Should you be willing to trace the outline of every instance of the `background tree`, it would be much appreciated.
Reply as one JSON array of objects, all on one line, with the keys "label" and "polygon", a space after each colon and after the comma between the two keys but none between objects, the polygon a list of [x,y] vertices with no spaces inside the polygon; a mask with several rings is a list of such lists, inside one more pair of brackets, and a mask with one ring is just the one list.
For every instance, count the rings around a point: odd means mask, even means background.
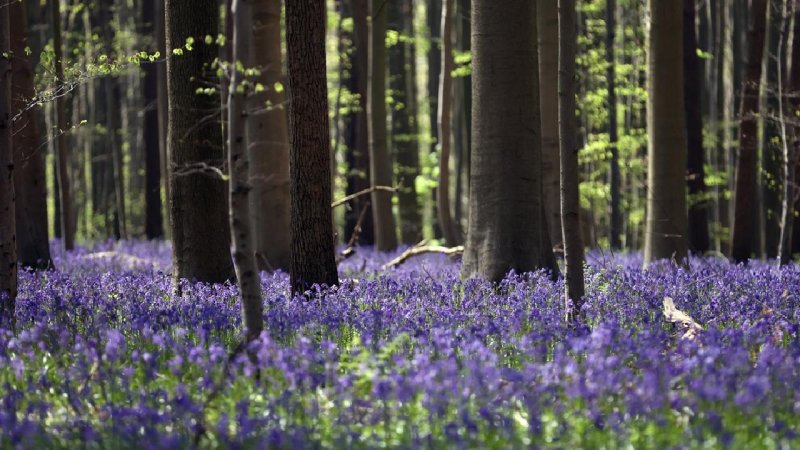
[{"label": "background tree", "polygon": [[781,116],[784,137],[783,142],[783,181],[782,204],[780,222],[781,227],[778,254],[780,266],[786,264],[791,260],[795,209],[796,187],[797,156],[800,134],[796,117],[800,107],[800,60],[800,7],[792,2],[787,5],[786,17],[784,21],[783,34],[784,39],[788,40],[788,28],[793,21],[792,38],[789,67],[783,66],[788,77],[784,77],[783,83],[786,87],[782,93],[783,110]]},{"label": "background tree", "polygon": [[[145,105],[143,125],[145,162],[145,236],[149,239],[158,239],[163,238],[163,224],[161,194],[161,147],[159,125],[158,96],[158,63],[145,63],[143,67],[144,75],[144,89]],[[157,21],[156,17],[159,0],[143,0],[142,5],[142,19],[144,23],[142,31],[143,35],[156,36]],[[156,38],[150,47],[150,54],[158,50]]]},{"label": "background tree", "polygon": [[758,150],[757,134],[759,106],[759,90],[761,77],[766,23],[767,0],[752,0],[751,5],[748,34],[748,51],[742,91],[742,101],[739,137],[739,150],[735,172],[734,220],[732,234],[732,258],[738,262],[745,261],[753,255],[752,238],[755,217],[753,213]]},{"label": "background tree", "polygon": [[[544,268],[555,271],[556,267],[543,212],[539,95],[536,3],[523,0],[496,1],[492,0],[474,0],[472,9],[473,145],[469,206],[469,226],[463,265],[465,276],[477,275],[494,281],[502,279],[511,269],[521,272]],[[532,30],[526,34],[518,30]]]},{"label": "background tree", "polygon": [[290,178],[291,208],[291,260],[290,285],[293,293],[303,293],[314,284],[334,285],[339,283],[334,256],[334,243],[331,231],[330,137],[326,78],[325,31],[325,0],[292,1],[285,2],[289,101]]},{"label": "background tree", "polygon": [[648,46],[648,165],[647,218],[645,240],[645,264],[661,259],[674,259],[682,262],[687,256],[687,220],[685,170],[686,162],[686,128],[683,96],[673,94],[670,89],[676,85],[683,86],[683,45],[675,36],[683,36],[683,12],[680,0],[649,0],[650,15],[651,19]]},{"label": "background tree", "polygon": [[0,6],[0,322],[4,325],[13,321],[17,291],[17,264],[15,228],[15,205],[13,171],[14,167],[12,147],[11,98],[11,58],[9,8]]},{"label": "background tree", "polygon": [[606,71],[608,98],[608,129],[610,152],[610,178],[609,182],[610,198],[610,245],[612,249],[621,249],[622,222],[620,199],[620,180],[619,153],[618,143],[619,139],[617,122],[618,118],[616,87],[615,41],[616,31],[616,0],[606,0],[606,38],[605,45],[607,66]]},{"label": "background tree", "polygon": [[[59,94],[55,100],[55,121],[56,127],[53,138],[57,151],[58,156],[56,162],[60,210],[59,215],[62,245],[65,250],[70,250],[74,249],[75,229],[75,218],[71,184],[69,173],[69,153],[67,147],[67,128],[65,96]],[[52,21],[55,75],[57,83],[63,83],[65,79],[63,64],[63,48],[61,32],[61,22],[60,1],[53,1],[51,11]]]},{"label": "background tree", "polygon": [[452,218],[450,203],[450,159],[452,143],[452,103],[453,99],[452,72],[454,67],[453,52],[453,33],[452,18],[454,6],[454,0],[444,0],[442,8],[442,51],[442,69],[440,75],[437,121],[439,140],[439,172],[437,194],[437,209],[439,221],[445,241],[448,246],[459,245],[460,239]]},{"label": "background tree", "polygon": [[35,95],[33,70],[26,52],[28,46],[26,5],[22,2],[13,2],[9,5],[11,50],[11,87],[12,117],[16,117],[12,129],[12,142],[15,167],[14,174],[16,230],[16,246],[18,262],[24,267],[43,269],[52,266],[48,234],[46,175],[44,158],[39,131],[39,115],[41,108],[32,107],[31,103]]},{"label": "background tree", "polygon": [[216,0],[166,0],[166,43],[169,111],[168,152],[170,160],[170,175],[171,190],[170,207],[175,271],[178,278],[210,282],[221,282],[232,279],[234,275],[230,251],[230,237],[225,183],[219,174],[223,160],[222,136],[219,124],[220,110],[218,96],[198,94],[198,90],[206,89],[210,83],[216,84],[211,65],[217,55],[216,46],[204,44],[204,35],[216,35],[219,18]]}]

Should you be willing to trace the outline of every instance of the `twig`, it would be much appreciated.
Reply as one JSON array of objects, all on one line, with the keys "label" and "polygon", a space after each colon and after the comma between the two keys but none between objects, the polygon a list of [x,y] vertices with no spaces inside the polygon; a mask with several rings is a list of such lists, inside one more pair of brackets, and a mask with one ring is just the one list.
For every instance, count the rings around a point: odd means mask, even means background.
[{"label": "twig", "polygon": [[349,258],[355,254],[355,248],[362,229],[362,224],[366,216],[366,213],[370,205],[370,202],[366,202],[362,208],[350,239],[345,249],[340,252],[336,259],[337,264]]},{"label": "twig", "polygon": [[365,189],[349,195],[331,203],[331,208],[335,208],[363,195],[365,195],[375,191],[386,191],[392,193],[397,191],[397,187],[385,186],[372,186],[372,187]]},{"label": "twig", "polygon": [[427,242],[424,240],[403,252],[402,254],[382,266],[383,270],[398,266],[405,262],[409,258],[422,254],[431,253],[441,253],[449,256],[463,254],[464,250],[464,246],[447,247],[434,245],[427,245]]}]

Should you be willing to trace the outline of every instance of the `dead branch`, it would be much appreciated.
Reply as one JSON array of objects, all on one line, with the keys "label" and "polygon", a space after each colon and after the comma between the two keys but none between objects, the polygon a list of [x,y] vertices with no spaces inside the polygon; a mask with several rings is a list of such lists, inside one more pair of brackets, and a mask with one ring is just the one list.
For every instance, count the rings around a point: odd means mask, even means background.
[{"label": "dead branch", "polygon": [[331,208],[335,208],[363,195],[365,195],[375,191],[386,191],[392,193],[397,191],[397,187],[385,186],[372,186],[372,187],[365,189],[349,195],[331,203]]},{"label": "dead branch", "polygon": [[663,313],[667,322],[676,323],[683,327],[685,331],[681,339],[694,339],[699,332],[703,331],[703,327],[687,314],[683,311],[676,308],[673,299],[669,297],[664,297],[663,302]]},{"label": "dead branch", "polygon": [[341,251],[339,255],[337,255],[336,262],[337,266],[341,262],[349,258],[355,254],[355,247],[358,241],[362,229],[362,225],[371,202],[366,202],[362,208],[350,239],[348,242],[347,247]]},{"label": "dead branch", "polygon": [[414,246],[406,250],[396,258],[383,265],[382,268],[384,270],[402,265],[407,260],[415,256],[428,253],[438,253],[450,256],[463,254],[464,250],[464,245],[449,247],[433,245],[427,245],[427,241],[423,240]]}]

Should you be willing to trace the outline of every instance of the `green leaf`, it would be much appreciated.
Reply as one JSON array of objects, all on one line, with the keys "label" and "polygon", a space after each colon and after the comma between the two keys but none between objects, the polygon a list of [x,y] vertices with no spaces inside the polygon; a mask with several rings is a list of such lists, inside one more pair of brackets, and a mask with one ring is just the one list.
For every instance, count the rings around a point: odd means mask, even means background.
[{"label": "green leaf", "polygon": [[281,93],[284,91],[284,87],[282,83],[278,82],[277,81],[274,85],[274,88],[275,92],[280,93]]}]

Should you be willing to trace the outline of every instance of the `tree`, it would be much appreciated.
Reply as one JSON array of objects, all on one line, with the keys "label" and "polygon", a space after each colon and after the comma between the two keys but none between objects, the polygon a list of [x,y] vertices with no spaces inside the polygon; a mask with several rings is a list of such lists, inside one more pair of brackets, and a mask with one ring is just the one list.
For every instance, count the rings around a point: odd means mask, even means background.
[{"label": "tree", "polygon": [[616,0],[607,0],[606,15],[606,61],[607,65],[606,72],[608,95],[608,122],[610,151],[611,155],[610,162],[610,193],[611,201],[610,207],[611,211],[610,224],[610,244],[612,249],[621,249],[622,221],[620,199],[620,175],[619,158],[617,116],[617,105],[615,71],[616,71],[614,46],[615,46],[616,22]]},{"label": "tree", "polygon": [[684,103],[686,123],[687,145],[687,182],[690,201],[689,205],[688,216],[689,243],[693,251],[701,254],[707,252],[710,247],[708,228],[708,202],[706,196],[703,137],[703,123],[701,103],[702,80],[700,74],[700,63],[697,53],[697,38],[695,30],[695,0],[684,0],[683,13],[684,28],[683,33],[684,81]]},{"label": "tree", "polygon": [[[472,124],[473,148],[469,205],[469,225],[462,272],[467,276],[478,276],[498,282],[511,270],[522,272],[543,268],[557,271],[543,212],[540,126],[536,3],[525,0],[512,0],[501,2],[494,0],[474,0],[472,12],[472,87],[473,107]],[[532,30],[524,34],[519,30]]]},{"label": "tree", "polygon": [[559,36],[558,9],[558,1],[537,2],[539,64],[541,123],[542,162],[544,205],[551,243],[558,245],[562,239],[559,156],[558,69]]},{"label": "tree", "polygon": [[686,159],[686,141],[684,101],[682,95],[675,95],[672,91],[675,85],[683,86],[683,51],[682,42],[674,37],[683,35],[683,12],[680,0],[649,0],[650,20],[647,55],[648,63],[647,79],[648,83],[647,119],[648,133],[648,167],[647,216],[645,242],[645,264],[661,259],[672,259],[682,262],[687,256],[687,220],[685,175]]},{"label": "tree", "polygon": [[338,285],[338,277],[334,254],[334,243],[331,227],[330,139],[326,77],[325,32],[325,0],[287,0],[285,12],[286,20],[287,58],[289,98],[290,183],[291,203],[291,258],[290,285],[293,293],[303,293],[315,284]]},{"label": "tree", "polygon": [[400,38],[390,51],[390,87],[393,100],[392,117],[392,141],[396,156],[397,170],[396,180],[401,236],[401,242],[414,245],[422,239],[422,222],[416,189],[416,180],[420,173],[417,120],[416,85],[415,81],[416,69],[413,39],[413,2],[409,0],[401,0],[388,3],[390,26],[399,34]]},{"label": "tree", "polygon": [[[145,160],[145,234],[148,239],[159,239],[163,237],[163,226],[161,192],[161,171],[159,119],[158,104],[158,64],[152,63],[144,63],[144,86],[145,106],[143,126],[144,126]],[[142,4],[142,18],[144,22],[143,34],[152,36],[156,34],[156,13],[158,0],[144,0]],[[155,47],[151,53],[157,48],[157,41]]]},{"label": "tree", "polygon": [[[65,250],[70,250],[74,249],[75,229],[74,207],[72,199],[72,191],[69,173],[69,156],[66,137],[67,127],[65,103],[65,97],[61,95],[56,98],[56,127],[54,139],[57,151],[56,166],[57,181],[59,194],[60,213],[59,217],[62,241],[62,245]],[[63,54],[61,28],[60,1],[51,1],[53,33],[54,60],[56,83],[64,83]]]},{"label": "tree", "polygon": [[230,13],[233,17],[233,39],[232,48],[234,67],[229,89],[228,110],[228,161],[230,173],[230,221],[234,251],[233,259],[237,278],[242,309],[242,321],[247,341],[257,337],[263,328],[261,288],[253,243],[253,237],[250,211],[252,186],[250,164],[250,141],[246,133],[248,122],[252,120],[246,101],[251,89],[238,62],[246,60],[250,52],[250,42],[253,30],[253,8],[248,0],[234,0]]},{"label": "tree", "polygon": [[13,168],[11,101],[10,30],[9,8],[0,6],[0,324],[13,323],[17,290],[17,265],[15,227],[15,204],[13,176]]},{"label": "tree", "polygon": [[[286,110],[284,104],[281,46],[281,0],[259,0],[251,2],[253,22],[251,64],[261,72],[256,81],[266,87],[263,91],[251,94],[247,101],[251,114],[247,121],[247,138],[249,142],[253,193],[250,199],[254,233],[253,237],[259,261],[264,269],[279,269],[288,270],[290,266],[289,183],[289,152]],[[251,60],[245,57],[240,60]]]},{"label": "tree", "polygon": [[573,304],[566,307],[568,321],[577,322],[581,314],[582,300],[584,293],[584,279],[583,274],[584,254],[580,223],[580,202],[577,134],[575,72],[576,49],[577,43],[575,0],[558,0],[559,38],[558,76],[560,152],[560,170],[561,216],[565,261],[565,278],[566,298]]},{"label": "tree", "polygon": [[[372,0],[372,28],[370,38],[370,62],[368,116],[370,127],[370,173],[372,186],[388,186],[392,184],[392,161],[387,148],[386,77],[386,46],[385,46],[387,14],[386,2],[382,0]],[[372,206],[376,248],[381,251],[392,250],[397,247],[397,236],[394,216],[392,209],[392,193],[384,190],[374,190],[372,194]]]},{"label": "tree", "polygon": [[453,95],[452,88],[452,72],[454,67],[453,50],[453,35],[452,18],[454,6],[454,0],[444,0],[442,8],[442,36],[441,53],[442,69],[440,75],[437,122],[439,139],[439,173],[437,191],[437,209],[439,222],[443,235],[448,246],[454,246],[460,244],[460,238],[452,218],[450,207],[450,184],[449,180],[450,170],[449,166],[452,143],[452,123],[451,119]]},{"label": "tree", "polygon": [[45,269],[52,265],[48,236],[46,174],[38,127],[38,108],[32,108],[30,103],[35,95],[33,70],[24,50],[28,47],[27,32],[27,18],[25,2],[13,2],[9,5],[11,50],[11,87],[12,117],[16,117],[12,129],[12,142],[15,167],[14,175],[16,230],[16,248],[19,264],[28,268]]},{"label": "tree", "polygon": [[222,282],[232,279],[234,275],[230,251],[230,238],[225,182],[220,175],[223,159],[222,135],[218,120],[220,111],[217,95],[198,94],[198,90],[208,87],[209,82],[213,82],[211,64],[217,56],[217,47],[203,43],[205,35],[216,35],[219,21],[216,0],[166,0],[166,39],[168,107],[168,147],[171,190],[170,206],[175,270],[178,278],[209,282]]},{"label": "tree", "polygon": [[782,208],[780,220],[781,227],[778,254],[778,260],[781,265],[787,264],[791,259],[792,253],[795,203],[796,193],[796,176],[798,147],[800,143],[800,127],[796,122],[797,113],[800,109],[800,55],[800,7],[795,4],[787,4],[787,12],[782,31],[782,38],[787,39],[790,17],[794,16],[792,35],[790,68],[785,71],[789,76],[782,80],[786,87],[783,91],[782,105],[787,109],[781,111],[781,122],[783,129],[783,183]]},{"label": "tree", "polygon": [[753,254],[752,235],[755,218],[753,212],[758,150],[758,130],[759,96],[766,23],[767,0],[752,0],[748,34],[748,48],[743,87],[739,141],[739,150],[735,172],[734,217],[731,256],[737,262],[746,261]]}]

